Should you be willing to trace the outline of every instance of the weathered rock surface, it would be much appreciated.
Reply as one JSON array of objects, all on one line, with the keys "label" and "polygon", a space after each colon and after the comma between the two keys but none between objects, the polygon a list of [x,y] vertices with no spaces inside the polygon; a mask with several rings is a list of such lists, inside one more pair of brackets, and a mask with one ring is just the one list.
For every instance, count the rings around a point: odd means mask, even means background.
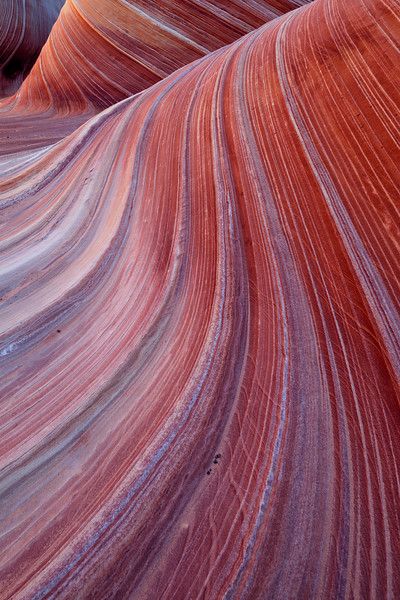
[{"label": "weathered rock surface", "polygon": [[1,0],[0,5],[0,98],[10,96],[15,93],[34,64],[42,47],[46,41],[52,26],[56,20],[65,0]]},{"label": "weathered rock surface", "polygon": [[18,598],[314,600],[400,597],[399,540],[399,242],[398,49],[395,42],[399,32],[397,2],[378,0],[318,0],[260,27],[242,39],[179,70],[143,92],[103,111],[56,145],[1,158],[0,302],[0,598]]}]

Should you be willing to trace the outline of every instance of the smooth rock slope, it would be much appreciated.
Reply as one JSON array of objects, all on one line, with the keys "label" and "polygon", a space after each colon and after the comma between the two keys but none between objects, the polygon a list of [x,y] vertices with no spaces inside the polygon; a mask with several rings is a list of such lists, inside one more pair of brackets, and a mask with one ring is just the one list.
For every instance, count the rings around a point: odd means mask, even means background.
[{"label": "smooth rock slope", "polygon": [[56,145],[1,158],[0,302],[0,598],[185,599],[393,599],[400,596],[399,407],[399,220],[398,57],[399,11],[395,0],[317,0],[259,28],[238,41],[183,68],[143,92],[103,111]]},{"label": "smooth rock slope", "polygon": [[120,100],[142,91],[179,68],[237,39],[265,23],[310,0],[206,0],[87,0],[67,0],[47,43],[25,84],[14,96],[0,103],[0,155],[41,147],[60,140],[92,116]]}]

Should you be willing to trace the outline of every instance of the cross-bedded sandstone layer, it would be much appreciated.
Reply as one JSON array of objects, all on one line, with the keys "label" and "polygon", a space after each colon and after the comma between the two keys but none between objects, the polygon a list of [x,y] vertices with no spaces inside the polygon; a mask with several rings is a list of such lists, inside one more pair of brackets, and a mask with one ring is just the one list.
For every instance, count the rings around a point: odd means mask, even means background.
[{"label": "cross-bedded sandstone layer", "polygon": [[317,0],[266,25],[169,76],[142,93],[105,110],[54,146],[0,159],[1,238],[0,370],[0,513],[1,519],[0,584],[1,598],[274,599],[398,598],[399,594],[399,330],[399,153],[396,117],[398,104],[398,4],[391,0]]},{"label": "cross-bedded sandstone layer", "polygon": [[35,62],[41,49],[44,44],[65,0],[1,0],[0,5],[0,98],[12,95],[17,90]]},{"label": "cross-bedded sandstone layer", "polygon": [[125,98],[142,91],[179,68],[237,39],[265,23],[309,1],[305,0],[184,0],[67,0],[47,43],[26,82],[14,96],[0,103],[0,155],[43,146],[60,140],[101,110]]}]

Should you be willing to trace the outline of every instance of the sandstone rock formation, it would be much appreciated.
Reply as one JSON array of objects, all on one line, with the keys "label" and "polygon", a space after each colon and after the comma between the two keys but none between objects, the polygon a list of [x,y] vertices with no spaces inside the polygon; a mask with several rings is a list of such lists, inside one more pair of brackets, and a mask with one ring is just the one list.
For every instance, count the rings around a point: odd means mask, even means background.
[{"label": "sandstone rock formation", "polygon": [[393,0],[315,0],[176,71],[142,92],[105,109],[56,144],[0,158],[0,290],[0,598],[20,598],[314,600],[400,597],[399,406],[399,144],[396,115],[399,104],[398,67],[398,4]]},{"label": "sandstone rock formation", "polygon": [[41,49],[44,44],[65,0],[2,0],[0,4],[0,98],[12,95],[18,88],[27,74],[35,63]]},{"label": "sandstone rock formation", "polygon": [[59,140],[101,110],[150,86],[179,68],[231,42],[276,17],[310,1],[305,0],[206,0],[98,0],[67,0],[52,33],[28,79],[15,96],[0,104],[0,154],[39,147]]}]

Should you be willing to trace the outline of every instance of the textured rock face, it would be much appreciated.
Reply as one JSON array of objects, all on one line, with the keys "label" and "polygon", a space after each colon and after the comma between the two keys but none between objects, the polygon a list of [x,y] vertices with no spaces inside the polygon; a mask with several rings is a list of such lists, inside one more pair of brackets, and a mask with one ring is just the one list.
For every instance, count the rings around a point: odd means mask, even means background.
[{"label": "textured rock face", "polygon": [[219,0],[154,1],[128,0],[68,0],[41,55],[25,84],[14,97],[0,104],[0,155],[46,145],[60,140],[96,113],[120,100],[143,90],[179,68],[240,37],[274,18],[310,0],[232,0],[228,2]]},{"label": "textured rock face", "polygon": [[372,0],[316,0],[186,67],[139,94],[103,111],[56,145],[0,159],[1,244],[0,421],[0,598],[276,599],[399,598],[399,362],[398,151],[395,115],[400,98],[394,75],[398,28],[397,3]]},{"label": "textured rock face", "polygon": [[309,1],[305,0],[252,0],[209,1],[199,0],[101,0],[95,3],[91,0],[68,0],[47,46],[34,69],[28,85],[21,90],[18,101],[24,103],[46,105],[68,112],[85,110],[88,103],[100,110],[148,87],[183,66],[229,43],[278,16]]},{"label": "textured rock face", "polygon": [[0,5],[0,98],[12,95],[18,88],[27,74],[35,63],[41,49],[44,44],[65,0],[1,0]]}]

